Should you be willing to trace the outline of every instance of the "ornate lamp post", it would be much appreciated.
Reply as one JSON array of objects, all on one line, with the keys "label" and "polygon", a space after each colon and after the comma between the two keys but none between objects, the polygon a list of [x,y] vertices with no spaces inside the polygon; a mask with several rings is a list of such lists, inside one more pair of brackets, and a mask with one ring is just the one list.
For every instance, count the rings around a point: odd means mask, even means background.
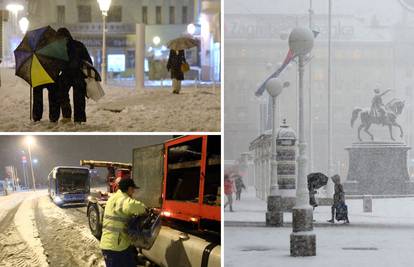
[{"label": "ornate lamp post", "polygon": [[283,88],[289,86],[289,83],[287,82],[283,84],[278,78],[274,78],[269,80],[266,84],[266,89],[269,94],[272,98],[272,128],[271,151],[271,180],[270,195],[268,196],[267,203],[268,210],[266,214],[266,225],[271,226],[283,226],[282,198],[279,189],[278,185],[277,168],[277,163],[276,159],[277,155],[276,148],[276,138],[278,125],[277,124],[277,96],[282,92]]},{"label": "ornate lamp post", "polygon": [[101,71],[102,81],[105,85],[107,80],[106,73],[106,16],[111,4],[111,0],[97,0],[99,5],[99,7],[102,13],[103,25],[103,31],[102,48],[102,52]]},{"label": "ornate lamp post", "polygon": [[296,193],[296,203],[293,209],[292,215],[293,217],[293,231],[290,237],[290,252],[291,256],[312,256],[316,255],[316,237],[313,233],[313,212],[312,208],[309,204],[309,195],[307,190],[306,181],[307,162],[306,151],[304,115],[304,86],[303,82],[304,72],[304,58],[313,48],[314,37],[312,31],[307,28],[294,28],[289,37],[289,46],[299,59],[298,69],[299,73],[299,102],[298,118],[299,122],[298,130],[299,136],[299,154],[297,159],[298,165],[298,169]]}]

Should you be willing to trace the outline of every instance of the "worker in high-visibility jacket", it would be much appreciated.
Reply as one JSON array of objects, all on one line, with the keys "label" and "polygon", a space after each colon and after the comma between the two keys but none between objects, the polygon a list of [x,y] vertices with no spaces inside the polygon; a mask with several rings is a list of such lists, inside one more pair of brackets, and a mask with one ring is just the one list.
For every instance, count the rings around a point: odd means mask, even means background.
[{"label": "worker in high-visibility jacket", "polygon": [[104,213],[102,234],[100,244],[105,261],[107,267],[120,266],[131,267],[136,265],[135,255],[133,247],[131,247],[131,241],[127,233],[127,225],[131,216],[143,214],[147,212],[146,206],[141,202],[132,198],[134,192],[137,187],[132,179],[122,179],[119,183],[118,191],[108,199]]}]

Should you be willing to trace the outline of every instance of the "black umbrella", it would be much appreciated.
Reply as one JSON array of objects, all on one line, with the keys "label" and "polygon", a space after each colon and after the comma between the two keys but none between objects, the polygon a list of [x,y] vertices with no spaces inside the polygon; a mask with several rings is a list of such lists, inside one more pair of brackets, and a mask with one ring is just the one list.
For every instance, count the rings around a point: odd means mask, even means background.
[{"label": "black umbrella", "polygon": [[308,174],[307,179],[309,188],[318,189],[327,184],[329,178],[324,174],[319,172],[315,173],[312,173]]}]

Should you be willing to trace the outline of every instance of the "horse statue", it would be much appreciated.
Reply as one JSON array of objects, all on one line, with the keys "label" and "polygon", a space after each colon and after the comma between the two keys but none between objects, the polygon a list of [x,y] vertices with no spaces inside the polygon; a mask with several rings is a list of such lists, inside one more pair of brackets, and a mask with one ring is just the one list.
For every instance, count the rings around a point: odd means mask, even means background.
[{"label": "horse statue", "polygon": [[401,126],[396,122],[397,117],[401,114],[406,102],[399,99],[394,99],[385,105],[385,113],[383,117],[376,116],[370,112],[370,108],[361,109],[363,108],[355,108],[352,113],[351,123],[351,127],[353,127],[354,123],[359,116],[361,120],[361,124],[358,128],[358,137],[359,141],[362,141],[360,134],[362,128],[370,136],[371,140],[374,140],[374,136],[369,132],[369,129],[372,124],[376,124],[384,126],[388,126],[391,139],[395,142],[392,132],[392,127],[394,126],[400,128],[400,137],[403,138],[403,130]]}]

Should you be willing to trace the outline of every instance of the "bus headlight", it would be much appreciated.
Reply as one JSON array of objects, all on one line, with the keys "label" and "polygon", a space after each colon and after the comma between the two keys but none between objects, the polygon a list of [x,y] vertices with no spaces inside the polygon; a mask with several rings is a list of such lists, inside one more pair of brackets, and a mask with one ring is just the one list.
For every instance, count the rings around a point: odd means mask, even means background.
[{"label": "bus headlight", "polygon": [[55,198],[55,202],[59,203],[64,201],[62,199],[60,196],[56,196]]}]

